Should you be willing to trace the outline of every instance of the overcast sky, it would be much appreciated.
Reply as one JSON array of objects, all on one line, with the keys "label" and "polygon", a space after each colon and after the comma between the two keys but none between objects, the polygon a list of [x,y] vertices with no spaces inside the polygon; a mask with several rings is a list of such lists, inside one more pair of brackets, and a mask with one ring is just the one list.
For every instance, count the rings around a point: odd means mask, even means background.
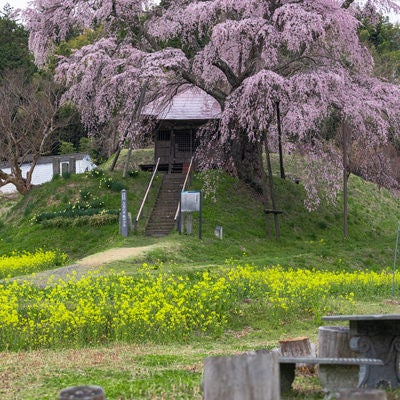
[{"label": "overcast sky", "polygon": [[[26,7],[30,1],[31,0],[0,0],[0,10],[2,10],[5,4],[8,3],[15,9],[20,8],[22,9]],[[399,21],[400,23],[400,15],[390,15],[391,22],[394,22]]]},{"label": "overcast sky", "polygon": [[0,9],[1,11],[4,7],[4,5],[8,3],[9,4],[15,9],[20,8],[22,9],[27,7],[28,1],[29,0],[0,0]]}]

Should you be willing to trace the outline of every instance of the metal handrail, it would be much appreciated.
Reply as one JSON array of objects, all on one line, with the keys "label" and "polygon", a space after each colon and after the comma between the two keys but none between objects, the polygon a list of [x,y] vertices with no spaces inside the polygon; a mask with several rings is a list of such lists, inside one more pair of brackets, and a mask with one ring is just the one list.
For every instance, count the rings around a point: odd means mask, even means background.
[{"label": "metal handrail", "polygon": [[[191,157],[191,158],[188,170],[186,174],[186,175],[182,188],[181,192],[182,191],[184,191],[188,182],[192,167],[192,165],[194,157]],[[174,221],[176,221],[178,217],[180,209],[180,200],[179,200],[177,208],[174,219]]]},{"label": "metal handrail", "polygon": [[160,160],[160,158],[158,158],[156,165],[151,178],[145,194],[143,199],[138,213],[136,218],[134,222],[134,229],[136,232],[137,228],[138,222],[141,216],[144,206],[145,203],[152,184],[156,174],[158,172],[158,168]]}]

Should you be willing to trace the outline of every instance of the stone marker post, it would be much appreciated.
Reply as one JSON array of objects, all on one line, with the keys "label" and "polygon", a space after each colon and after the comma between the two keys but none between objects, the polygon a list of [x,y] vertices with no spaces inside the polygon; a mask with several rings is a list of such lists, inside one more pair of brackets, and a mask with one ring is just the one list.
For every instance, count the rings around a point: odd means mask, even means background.
[{"label": "stone marker post", "polygon": [[127,202],[127,192],[124,188],[121,192],[121,203],[120,224],[120,231],[121,235],[127,237],[129,232],[129,218]]},{"label": "stone marker post", "polygon": [[220,400],[224,399],[235,400],[280,400],[279,364],[278,354],[264,350],[259,350],[238,355],[225,357],[219,356],[207,357],[204,362],[204,369],[202,385],[203,393],[203,400]]}]

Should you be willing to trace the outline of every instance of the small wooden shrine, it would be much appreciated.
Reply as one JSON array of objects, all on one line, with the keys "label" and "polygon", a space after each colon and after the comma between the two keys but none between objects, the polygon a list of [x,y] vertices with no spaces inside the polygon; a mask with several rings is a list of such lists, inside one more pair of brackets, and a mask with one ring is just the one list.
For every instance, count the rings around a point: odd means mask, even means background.
[{"label": "small wooden shrine", "polygon": [[166,101],[162,98],[149,104],[143,109],[142,114],[154,117],[158,120],[154,136],[155,149],[154,156],[155,163],[160,157],[160,169],[170,172],[174,172],[174,169],[184,169],[189,162],[194,153],[197,146],[196,132],[199,127],[211,119],[215,119],[219,118],[221,111],[220,105],[215,99],[200,89],[192,86],[189,86],[176,94],[170,101]]}]

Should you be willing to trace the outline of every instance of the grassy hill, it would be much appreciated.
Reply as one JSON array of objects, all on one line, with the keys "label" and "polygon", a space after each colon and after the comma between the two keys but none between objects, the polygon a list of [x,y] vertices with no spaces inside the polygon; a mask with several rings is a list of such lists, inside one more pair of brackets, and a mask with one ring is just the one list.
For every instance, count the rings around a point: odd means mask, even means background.
[{"label": "grassy hill", "polygon": [[[392,265],[399,213],[399,202],[388,192],[355,176],[351,176],[349,184],[349,239],[343,239],[342,203],[340,198],[337,205],[323,204],[316,212],[308,212],[304,207],[304,190],[301,184],[275,178],[275,188],[278,208],[284,211],[279,218],[281,234],[280,240],[275,239],[272,219],[270,223],[272,235],[267,237],[266,221],[260,196],[240,181],[215,171],[207,175],[207,181],[215,181],[215,193],[203,195],[202,240],[198,240],[198,215],[194,214],[193,235],[179,235],[175,232],[165,238],[151,238],[143,235],[146,219],[149,215],[161,177],[156,178],[136,234],[132,232],[128,238],[124,238],[118,233],[118,221],[108,224],[101,220],[89,224],[84,220],[69,224],[61,219],[39,223],[32,222],[34,218],[45,213],[59,212],[80,203],[101,201],[105,209],[117,211],[120,207],[120,191],[123,186],[128,190],[128,209],[134,219],[152,174],[145,172],[123,178],[121,172],[123,158],[117,171],[110,173],[104,165],[104,175],[87,174],[61,178],[35,188],[28,194],[10,205],[5,198],[0,198],[4,210],[0,217],[0,255],[23,250],[32,251],[38,248],[58,249],[68,254],[70,262],[90,254],[113,247],[139,246],[165,241],[177,243],[169,253],[167,249],[147,255],[150,261],[155,258],[184,265],[194,265],[220,263],[227,259],[240,260],[244,254],[249,262],[313,268],[341,268],[356,269],[361,268],[378,269]],[[204,175],[196,174],[190,186],[192,190],[204,190]],[[214,235],[215,226],[223,226],[223,239],[219,240]],[[143,151],[137,157],[145,158],[151,155]]]}]

